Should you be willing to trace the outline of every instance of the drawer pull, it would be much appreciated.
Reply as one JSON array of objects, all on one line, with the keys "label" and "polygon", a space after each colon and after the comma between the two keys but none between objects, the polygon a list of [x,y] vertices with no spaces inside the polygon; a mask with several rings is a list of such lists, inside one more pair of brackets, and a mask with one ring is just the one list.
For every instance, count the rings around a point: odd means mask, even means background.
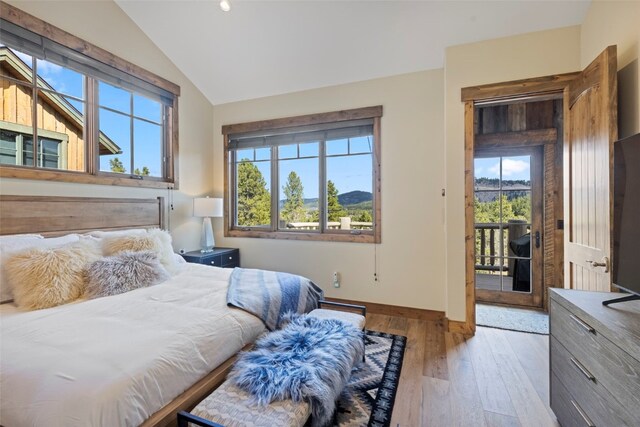
[{"label": "drawer pull", "polygon": [[595,333],[595,329],[593,328],[585,322],[580,319],[576,316],[572,314],[570,314],[570,318],[573,320],[588,332],[591,333]]},{"label": "drawer pull", "polygon": [[587,379],[593,382],[595,382],[595,378],[578,360],[571,356],[570,360],[578,369]]},{"label": "drawer pull", "polygon": [[580,406],[573,400],[571,400],[571,402],[574,407],[578,412],[585,422],[588,427],[596,427],[586,414],[584,412]]}]

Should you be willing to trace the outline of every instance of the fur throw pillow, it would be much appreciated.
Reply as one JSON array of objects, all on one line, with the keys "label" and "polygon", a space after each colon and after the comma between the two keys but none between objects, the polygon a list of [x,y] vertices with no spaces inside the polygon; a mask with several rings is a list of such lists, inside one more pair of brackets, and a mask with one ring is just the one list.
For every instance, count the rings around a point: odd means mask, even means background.
[{"label": "fur throw pillow", "polygon": [[22,308],[33,310],[47,308],[71,302],[82,296],[84,289],[83,271],[86,265],[100,258],[101,254],[99,246],[94,242],[84,240],[60,247],[31,249],[14,255],[5,263],[6,274],[13,291],[15,303]]},{"label": "fur throw pillow", "polygon": [[94,262],[85,269],[85,279],[87,283],[86,294],[89,298],[94,298],[124,293],[132,290],[157,284],[167,280],[170,276],[166,269],[161,265],[154,251],[124,251],[115,256],[109,257]]},{"label": "fur throw pillow", "polygon": [[175,262],[171,235],[166,231],[159,229],[150,229],[147,233],[132,235],[106,238],[103,244],[103,250],[105,255],[110,256],[118,254],[124,251],[151,251],[155,253],[160,262],[168,272],[172,274],[176,272],[179,267]]}]

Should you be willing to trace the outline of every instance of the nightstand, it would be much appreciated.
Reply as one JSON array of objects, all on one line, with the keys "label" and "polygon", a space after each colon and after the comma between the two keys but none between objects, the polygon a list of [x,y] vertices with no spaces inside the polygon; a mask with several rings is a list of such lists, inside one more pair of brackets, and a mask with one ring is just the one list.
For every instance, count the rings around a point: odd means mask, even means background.
[{"label": "nightstand", "polygon": [[240,260],[239,249],[235,248],[225,248],[215,247],[212,252],[203,253],[198,250],[189,252],[181,255],[188,262],[227,268],[240,267]]}]

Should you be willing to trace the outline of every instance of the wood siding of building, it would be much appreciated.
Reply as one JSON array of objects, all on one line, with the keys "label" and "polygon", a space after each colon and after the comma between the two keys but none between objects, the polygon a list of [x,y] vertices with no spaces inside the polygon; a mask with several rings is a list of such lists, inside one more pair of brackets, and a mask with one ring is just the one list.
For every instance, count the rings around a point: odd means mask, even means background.
[{"label": "wood siding of building", "polygon": [[[85,146],[82,126],[52,100],[56,96],[58,103],[67,103],[60,97],[44,92],[40,92],[37,98],[37,119],[38,129],[68,135],[67,158],[67,165],[61,165],[63,169],[75,171],[85,171]],[[32,112],[33,96],[31,87],[20,85],[10,80],[2,78],[2,99],[0,103],[0,120],[29,127],[33,127],[33,116]],[[2,63],[2,75],[8,75],[17,79],[21,79],[19,75],[13,72],[12,68],[7,63]]]}]

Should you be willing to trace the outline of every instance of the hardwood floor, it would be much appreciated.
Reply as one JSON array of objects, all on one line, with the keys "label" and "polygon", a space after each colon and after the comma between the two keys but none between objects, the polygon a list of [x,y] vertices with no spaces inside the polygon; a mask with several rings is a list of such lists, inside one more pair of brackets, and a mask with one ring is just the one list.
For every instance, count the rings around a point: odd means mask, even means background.
[{"label": "hardwood floor", "polygon": [[513,427],[536,427],[559,426],[549,406],[548,389],[549,377],[548,354],[548,336],[530,334],[479,327],[475,337],[466,340],[462,335],[445,332],[444,323],[373,314],[367,314],[367,328],[407,336],[407,346],[391,426],[410,427]]}]

